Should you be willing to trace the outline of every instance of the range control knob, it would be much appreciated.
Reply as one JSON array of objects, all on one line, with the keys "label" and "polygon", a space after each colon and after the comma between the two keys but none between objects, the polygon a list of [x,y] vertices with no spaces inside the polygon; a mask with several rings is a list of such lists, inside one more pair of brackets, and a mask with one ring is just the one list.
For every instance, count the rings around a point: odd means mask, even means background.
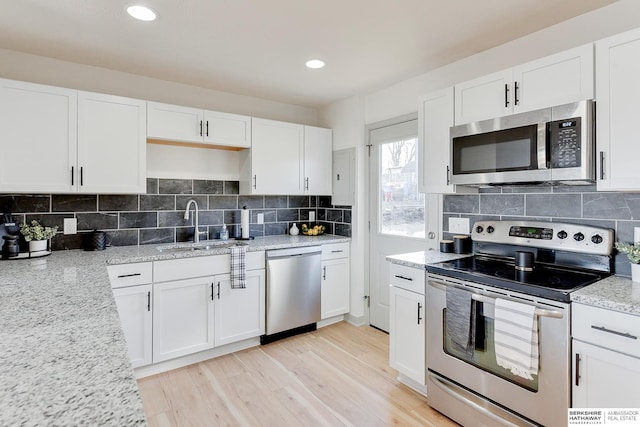
[{"label": "range control knob", "polygon": [[478,225],[477,227],[476,225],[476,233],[480,234],[481,233],[485,230],[484,229],[482,226]]},{"label": "range control knob", "polygon": [[584,240],[584,234],[580,232],[573,234],[573,236],[574,240],[579,241],[577,242]]},{"label": "range control knob", "polygon": [[495,230],[493,226],[488,226],[486,230],[488,234],[489,233],[493,233]]},{"label": "range control knob", "polygon": [[566,231],[562,230],[557,233],[557,237],[560,239],[564,239],[567,238],[568,235]]},{"label": "range control knob", "polygon": [[591,237],[591,241],[595,244],[599,244],[603,242],[603,237],[597,234]]}]

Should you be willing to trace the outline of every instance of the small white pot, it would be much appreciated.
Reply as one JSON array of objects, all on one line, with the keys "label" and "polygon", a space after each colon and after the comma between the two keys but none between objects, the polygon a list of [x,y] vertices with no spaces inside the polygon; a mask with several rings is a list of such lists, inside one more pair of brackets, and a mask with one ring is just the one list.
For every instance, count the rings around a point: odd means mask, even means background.
[{"label": "small white pot", "polygon": [[33,241],[29,241],[29,252],[35,252],[46,251],[47,249],[47,245],[48,241],[46,240],[37,240]]},{"label": "small white pot", "polygon": [[631,263],[632,279],[633,282],[640,283],[640,264],[637,264]]}]

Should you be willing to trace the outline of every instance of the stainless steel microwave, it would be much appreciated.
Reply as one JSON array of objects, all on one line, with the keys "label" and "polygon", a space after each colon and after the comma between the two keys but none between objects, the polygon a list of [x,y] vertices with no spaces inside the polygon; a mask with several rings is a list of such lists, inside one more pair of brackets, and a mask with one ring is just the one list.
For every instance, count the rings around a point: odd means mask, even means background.
[{"label": "stainless steel microwave", "polygon": [[595,103],[589,100],[462,125],[450,127],[451,183],[462,185],[495,185],[517,183],[538,183],[561,182],[577,184],[591,182],[595,179],[594,112]]}]

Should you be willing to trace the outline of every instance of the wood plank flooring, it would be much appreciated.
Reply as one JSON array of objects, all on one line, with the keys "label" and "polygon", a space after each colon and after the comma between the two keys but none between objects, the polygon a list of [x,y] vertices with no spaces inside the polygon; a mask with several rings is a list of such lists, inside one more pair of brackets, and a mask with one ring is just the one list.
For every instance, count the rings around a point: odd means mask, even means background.
[{"label": "wood plank flooring", "polygon": [[388,335],[368,326],[356,327],[345,322],[341,322],[310,333],[296,336],[267,345],[256,347],[139,380],[139,387],[147,419],[151,427],[186,426],[365,426],[369,427],[384,426],[457,426],[457,424],[430,408],[425,398],[396,381],[397,372],[388,366]]}]

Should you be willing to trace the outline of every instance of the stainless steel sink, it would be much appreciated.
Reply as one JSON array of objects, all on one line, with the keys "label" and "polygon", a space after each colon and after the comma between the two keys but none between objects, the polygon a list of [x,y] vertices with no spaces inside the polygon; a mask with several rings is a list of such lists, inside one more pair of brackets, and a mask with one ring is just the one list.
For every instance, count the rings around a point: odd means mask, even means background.
[{"label": "stainless steel sink", "polygon": [[247,246],[249,243],[239,242],[233,242],[221,243],[214,242],[210,243],[186,246],[180,245],[182,246],[168,246],[158,247],[158,251],[162,253],[179,253],[210,250],[231,248],[237,246]]}]

